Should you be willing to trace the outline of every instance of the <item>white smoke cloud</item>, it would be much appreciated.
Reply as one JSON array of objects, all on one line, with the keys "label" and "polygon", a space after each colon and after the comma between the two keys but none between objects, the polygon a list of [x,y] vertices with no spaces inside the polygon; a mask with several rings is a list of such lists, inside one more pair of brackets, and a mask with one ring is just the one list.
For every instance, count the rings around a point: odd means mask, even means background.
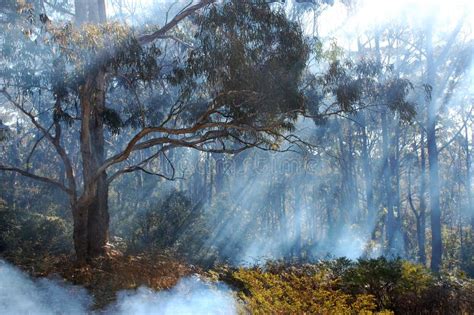
[{"label": "white smoke cloud", "polygon": [[[210,283],[195,276],[183,279],[172,289],[157,292],[143,286],[134,291],[123,291],[118,293],[117,301],[105,311],[105,314],[129,315],[127,314],[140,315],[151,314],[164,315],[209,314],[224,315],[237,313],[237,305],[229,288],[221,283],[211,283]],[[65,283],[59,280],[41,279],[32,279],[16,268],[0,260],[0,315],[51,315],[66,314],[70,315],[81,314],[104,314],[104,311],[92,311],[92,299],[85,289]]]},{"label": "white smoke cloud", "polygon": [[126,291],[119,293],[118,300],[116,304],[110,309],[110,314],[160,314],[164,315],[209,314],[236,314],[236,304],[230,290],[225,285],[221,284],[214,285],[202,280],[195,276],[182,279],[175,287],[170,290],[157,292],[145,287],[141,287],[135,291]]},{"label": "white smoke cloud", "polygon": [[37,280],[33,280],[17,269],[6,263],[0,260],[0,314],[9,315],[36,314],[34,315],[63,314],[85,314],[90,307],[92,300],[88,295],[85,289],[63,283],[58,280],[41,279]]}]

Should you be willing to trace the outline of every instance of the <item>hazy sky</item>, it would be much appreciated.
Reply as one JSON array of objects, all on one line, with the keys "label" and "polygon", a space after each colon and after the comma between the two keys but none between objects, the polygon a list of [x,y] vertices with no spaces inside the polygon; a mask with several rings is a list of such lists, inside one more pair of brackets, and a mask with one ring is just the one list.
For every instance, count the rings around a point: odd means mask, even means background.
[{"label": "hazy sky", "polygon": [[[474,12],[474,0],[453,0],[449,1],[441,0],[400,0],[394,1],[390,0],[361,0],[356,12],[348,12],[348,9],[338,1],[332,6],[325,10],[319,20],[319,30],[321,35],[326,36],[333,36],[337,37],[349,33],[356,33],[370,29],[385,24],[383,23],[401,21],[415,27],[418,27],[430,22],[443,28],[455,23],[465,15],[466,22],[471,28],[474,26],[473,22]],[[432,19],[436,16],[436,20]]]}]

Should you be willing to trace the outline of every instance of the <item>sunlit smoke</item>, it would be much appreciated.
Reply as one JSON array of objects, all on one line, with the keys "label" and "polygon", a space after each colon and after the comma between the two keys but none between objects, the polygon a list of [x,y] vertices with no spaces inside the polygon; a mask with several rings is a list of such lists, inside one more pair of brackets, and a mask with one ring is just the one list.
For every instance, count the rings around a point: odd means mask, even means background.
[{"label": "sunlit smoke", "polygon": [[85,314],[90,308],[92,300],[84,289],[80,287],[70,285],[58,280],[41,279],[33,280],[17,269],[0,260],[0,313],[5,315],[24,314],[38,314],[42,315],[55,314]]},{"label": "sunlit smoke", "polygon": [[359,35],[363,32],[371,30],[392,24],[398,25],[401,24],[414,28],[420,28],[424,27],[428,24],[433,24],[441,30],[451,27],[459,21],[459,19],[464,18],[471,29],[473,26],[474,2],[467,0],[444,1],[442,0],[408,0],[392,1],[362,0],[356,1],[353,7],[349,7],[336,0],[334,5],[324,10],[318,20],[320,35],[325,36],[333,37],[341,39],[348,36],[353,37]]},{"label": "sunlit smoke", "polygon": [[223,314],[228,315],[237,314],[237,304],[231,290],[222,283],[211,283],[196,276],[181,279],[174,288],[157,292],[145,287],[141,287],[135,291],[122,291],[117,294],[117,301],[105,310],[92,311],[92,299],[85,289],[78,286],[73,286],[60,280],[40,279],[33,279],[9,264],[0,260],[0,314],[8,315],[31,314],[45,315],[64,314],[78,315],[83,314],[112,314],[125,315],[129,314],[142,315],[148,314],[171,315],[178,314],[182,315],[191,314]]},{"label": "sunlit smoke", "polygon": [[183,278],[175,287],[170,290],[157,292],[145,287],[142,287],[135,291],[128,291],[119,293],[118,300],[114,306],[110,308],[110,314],[160,314],[164,315],[185,314],[237,314],[236,305],[229,289],[225,286],[221,284],[216,285],[208,283],[197,277]]}]

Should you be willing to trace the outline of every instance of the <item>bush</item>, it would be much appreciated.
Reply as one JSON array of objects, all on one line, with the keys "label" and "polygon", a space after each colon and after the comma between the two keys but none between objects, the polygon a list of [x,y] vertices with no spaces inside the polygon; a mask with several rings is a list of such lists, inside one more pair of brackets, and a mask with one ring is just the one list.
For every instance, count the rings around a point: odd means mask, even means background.
[{"label": "bush", "polygon": [[391,296],[392,298],[394,290],[395,290],[402,275],[402,262],[400,259],[392,260],[388,260],[382,257],[383,258],[371,259],[360,259],[342,274],[343,287],[347,293],[348,292],[352,294],[370,294],[374,296],[377,305],[379,309],[391,309],[393,306]]},{"label": "bush", "polygon": [[160,204],[153,208],[137,214],[127,224],[127,228],[118,226],[117,230],[123,232],[119,236],[129,240],[127,245],[129,252],[160,251],[171,251],[189,258],[193,260],[200,260],[199,254],[209,234],[209,230],[203,216],[201,204],[193,205],[188,197],[184,193],[175,191],[167,196]]},{"label": "bush", "polygon": [[379,310],[388,309],[401,314],[469,314],[474,313],[474,284],[472,279],[466,278],[462,275],[451,275],[443,274],[439,276],[435,276],[423,266],[399,259],[389,260],[382,258],[359,260],[343,274],[341,285],[346,292],[353,294],[370,294],[374,296]]},{"label": "bush", "polygon": [[68,222],[58,216],[29,213],[22,211],[13,211],[4,205],[0,207],[0,253],[11,255],[36,256],[36,255],[69,253],[72,249],[72,227]]},{"label": "bush", "polygon": [[327,271],[314,266],[296,267],[297,266],[276,268],[275,265],[266,270],[258,268],[246,269],[239,269],[232,273],[232,281],[234,285],[238,282],[241,289],[239,296],[245,303],[251,313],[260,314],[280,313],[285,314],[305,313],[314,314],[348,314],[371,313],[376,307],[374,296],[367,294],[350,295],[337,288],[339,279],[333,280]]},{"label": "bush", "polygon": [[271,313],[294,314],[373,314],[474,314],[474,280],[458,275],[449,275],[435,276],[423,266],[399,259],[389,260],[384,258],[370,259],[361,259],[355,262],[344,258],[316,263],[290,266],[276,262],[269,263],[263,267],[233,269],[223,268],[217,271],[218,279],[226,282],[237,290],[239,296],[245,303],[250,313],[263,314]]}]

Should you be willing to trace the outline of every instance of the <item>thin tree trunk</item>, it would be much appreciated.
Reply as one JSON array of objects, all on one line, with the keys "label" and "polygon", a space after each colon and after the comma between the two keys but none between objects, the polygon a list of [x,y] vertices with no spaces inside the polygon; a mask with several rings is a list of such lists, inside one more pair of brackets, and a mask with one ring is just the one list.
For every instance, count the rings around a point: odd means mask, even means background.
[{"label": "thin tree trunk", "polygon": [[[471,152],[469,146],[469,138],[467,124],[465,126],[465,140],[466,162],[466,187],[468,203],[468,213],[470,214],[470,218],[471,230],[474,231],[474,209],[472,193],[472,178],[471,180],[472,173],[472,169]],[[472,138],[473,144],[474,142],[474,130],[473,128]]]},{"label": "thin tree trunk", "polygon": [[88,9],[87,0],[74,0],[75,10],[75,21],[77,25],[81,25],[86,22],[87,22],[88,14],[87,15]]},{"label": "thin tree trunk", "polygon": [[[437,143],[436,132],[437,112],[436,99],[431,98],[427,105],[428,117],[427,128],[427,143],[429,166],[430,181],[429,184],[430,200],[431,214],[432,247],[431,268],[434,272],[439,272],[441,264],[442,254],[441,220],[440,197],[438,152]],[[427,82],[432,88],[431,94],[435,96],[435,64],[432,43],[432,30],[429,30],[427,36]]]},{"label": "thin tree trunk", "polygon": [[225,158],[224,154],[218,153],[212,153],[212,156],[215,162],[215,178],[214,182],[215,188],[215,192],[216,196],[219,196],[223,189],[225,177]]},{"label": "thin tree trunk", "polygon": [[424,265],[426,265],[426,248],[425,250],[426,242],[426,238],[425,234],[426,228],[426,202],[425,198],[426,190],[426,167],[425,144],[424,131],[422,130],[421,140],[420,145],[421,172],[420,177],[420,200],[419,205],[420,229],[418,241],[420,262]]},{"label": "thin tree trunk", "polygon": [[382,145],[383,159],[384,188],[385,204],[387,211],[386,225],[386,229],[385,234],[387,243],[386,246],[386,252],[389,253],[393,250],[395,229],[396,222],[395,221],[393,205],[393,194],[392,185],[391,181],[392,177],[390,158],[390,142],[389,129],[386,110],[382,114],[382,135],[383,141]]},{"label": "thin tree trunk", "polygon": [[367,130],[366,121],[365,123],[365,116],[362,128],[362,151],[361,155],[362,159],[362,165],[364,173],[364,179],[366,199],[367,214],[367,218],[368,226],[372,229],[376,228],[375,227],[376,214],[375,212],[373,191],[372,184],[372,175],[369,158],[369,148]]}]

